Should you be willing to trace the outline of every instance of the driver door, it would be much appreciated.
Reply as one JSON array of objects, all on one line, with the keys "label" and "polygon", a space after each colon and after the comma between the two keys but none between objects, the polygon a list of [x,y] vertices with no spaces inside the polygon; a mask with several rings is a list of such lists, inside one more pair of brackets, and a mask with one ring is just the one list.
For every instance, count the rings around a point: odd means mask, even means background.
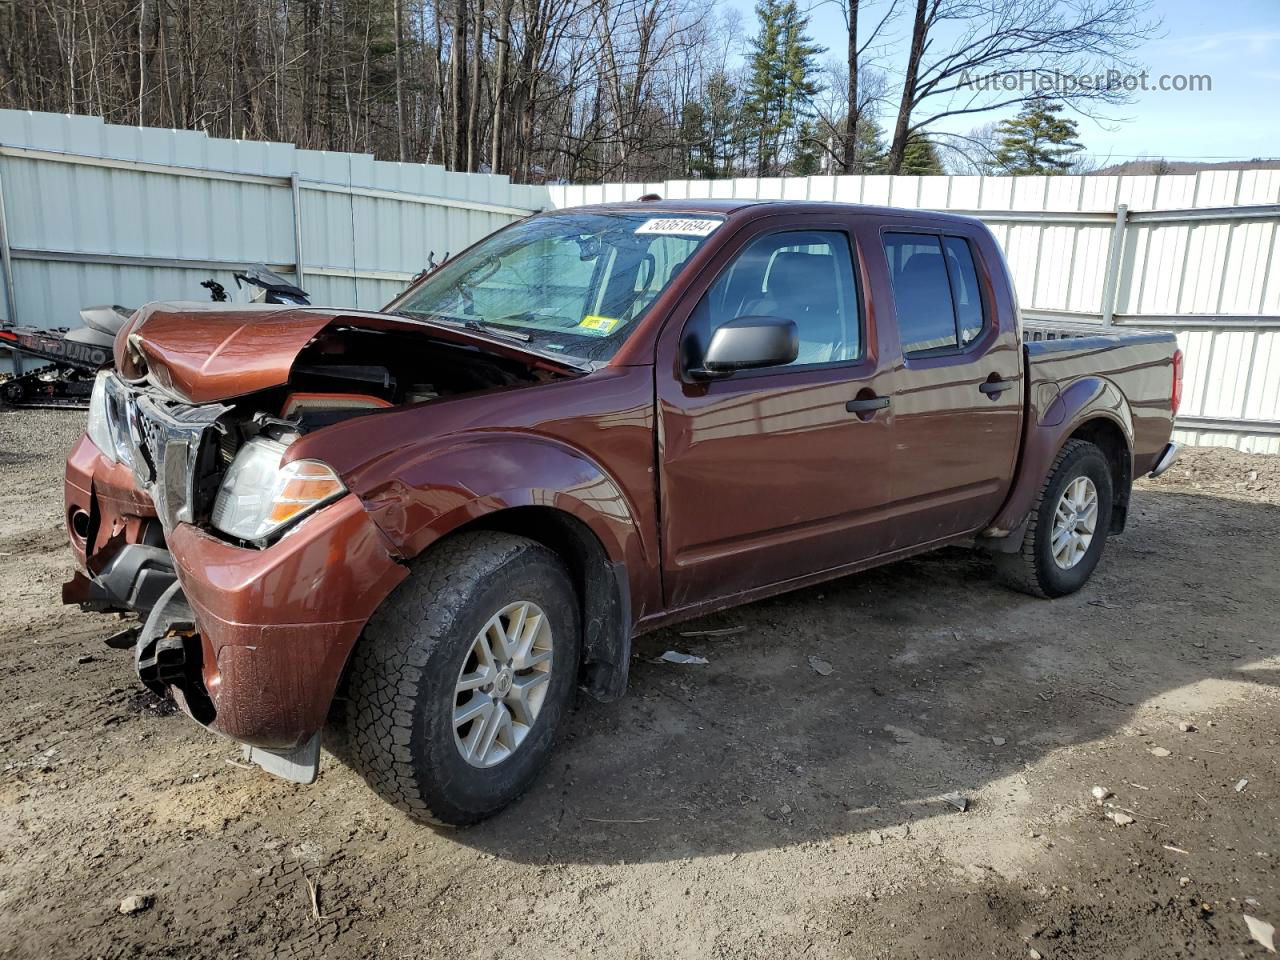
[{"label": "driver door", "polygon": [[[883,507],[889,496],[891,409],[879,403],[889,393],[888,374],[880,367],[874,330],[868,328],[852,230],[845,222],[816,223],[809,216],[791,230],[776,218],[733,241],[722,269],[700,276],[665,328],[658,347],[657,380],[663,579],[668,609],[677,609],[762,588],[874,557],[887,542]],[[796,322],[801,347],[794,363],[700,381],[690,377],[715,327],[738,316],[773,315]]]}]

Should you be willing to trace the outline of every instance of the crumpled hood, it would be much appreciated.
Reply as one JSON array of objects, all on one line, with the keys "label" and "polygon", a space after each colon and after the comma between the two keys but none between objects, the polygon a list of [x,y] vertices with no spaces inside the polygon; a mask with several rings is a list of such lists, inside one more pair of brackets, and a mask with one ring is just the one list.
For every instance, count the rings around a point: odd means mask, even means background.
[{"label": "crumpled hood", "polygon": [[199,404],[232,398],[286,383],[296,355],[342,312],[270,305],[227,307],[215,304],[158,302],[143,307],[118,333],[114,346],[116,367],[127,380],[135,381],[145,375],[155,385],[191,403]]},{"label": "crumpled hood", "polygon": [[156,302],[142,308],[119,330],[114,345],[115,367],[132,384],[145,380],[176,398],[195,405],[231,399],[286,384],[298,354],[327,327],[337,321],[356,327],[381,330],[408,329],[441,341],[465,344],[554,370],[572,369],[551,359],[462,330],[455,331],[392,315],[332,308],[261,305],[226,306],[221,304]]}]

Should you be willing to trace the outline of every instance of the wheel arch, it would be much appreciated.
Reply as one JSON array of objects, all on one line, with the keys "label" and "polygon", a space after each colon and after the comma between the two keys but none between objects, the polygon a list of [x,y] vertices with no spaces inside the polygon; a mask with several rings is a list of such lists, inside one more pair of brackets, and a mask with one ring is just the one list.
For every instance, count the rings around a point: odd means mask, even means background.
[{"label": "wheel arch", "polygon": [[1056,457],[1068,441],[1079,438],[1094,443],[1102,449],[1110,465],[1113,482],[1113,506],[1109,532],[1120,533],[1125,527],[1132,483],[1133,422],[1130,408],[1122,392],[1105,377],[1086,377],[1075,381],[1062,389],[1039,421],[1028,418],[1022,439],[1023,447],[1014,484],[1004,504],[992,522],[979,536],[979,545],[996,552],[1016,552],[1020,547],[1032,507]]},{"label": "wheel arch", "polygon": [[1119,424],[1105,415],[1096,415],[1079,424],[1063,442],[1078,439],[1090,442],[1102,450],[1110,468],[1112,483],[1112,510],[1109,527],[1110,532],[1115,534],[1122,533],[1126,526],[1133,476],[1131,444]]},{"label": "wheel arch", "polygon": [[629,571],[621,545],[615,543],[613,554],[596,530],[584,520],[564,508],[536,503],[486,509],[479,505],[455,512],[432,526],[437,534],[419,551],[401,560],[405,567],[439,550],[465,533],[486,530],[524,537],[549,548],[565,563],[577,594],[582,626],[580,685],[595,699],[607,703],[622,697],[627,686],[634,619]]},{"label": "wheel arch", "polygon": [[452,531],[445,540],[467,531],[486,530],[522,536],[539,543],[556,553],[566,565],[578,596],[582,630],[580,685],[595,699],[606,702],[618,699],[625,692],[628,676],[632,630],[631,593],[625,562],[611,559],[601,540],[586,523],[570,513],[553,506],[516,506],[485,514]]}]

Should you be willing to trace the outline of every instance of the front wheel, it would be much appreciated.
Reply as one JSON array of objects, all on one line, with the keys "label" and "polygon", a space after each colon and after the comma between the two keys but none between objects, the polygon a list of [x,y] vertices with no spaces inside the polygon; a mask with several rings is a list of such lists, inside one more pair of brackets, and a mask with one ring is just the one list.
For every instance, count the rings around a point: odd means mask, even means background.
[{"label": "front wheel", "polygon": [[493,531],[458,535],[430,552],[369,622],[354,654],[349,676],[346,720],[349,761],[381,797],[418,819],[450,825],[468,825],[492,815],[520,795],[532,783],[553,746],[557,729],[570,704],[578,668],[580,626],[575,592],[569,574],[556,554],[534,541]]},{"label": "front wheel", "polygon": [[1063,446],[1050,470],[1031,515],[1021,548],[1017,553],[995,553],[996,570],[1001,580],[1011,587],[1036,596],[1048,598],[1060,597],[1078,591],[1089,578],[1100,560],[1109,530],[1113,493],[1110,468],[1105,455],[1098,446],[1083,440],[1070,440]]}]

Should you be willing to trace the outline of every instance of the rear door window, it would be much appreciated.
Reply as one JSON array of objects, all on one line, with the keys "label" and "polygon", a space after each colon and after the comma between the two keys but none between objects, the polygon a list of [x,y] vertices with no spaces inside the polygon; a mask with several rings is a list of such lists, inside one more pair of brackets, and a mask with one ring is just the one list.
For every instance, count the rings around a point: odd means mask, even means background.
[{"label": "rear door window", "polygon": [[984,326],[984,313],[975,265],[968,242],[961,237],[911,233],[886,233],[883,239],[890,271],[902,350],[908,356],[954,351],[976,340]]}]

